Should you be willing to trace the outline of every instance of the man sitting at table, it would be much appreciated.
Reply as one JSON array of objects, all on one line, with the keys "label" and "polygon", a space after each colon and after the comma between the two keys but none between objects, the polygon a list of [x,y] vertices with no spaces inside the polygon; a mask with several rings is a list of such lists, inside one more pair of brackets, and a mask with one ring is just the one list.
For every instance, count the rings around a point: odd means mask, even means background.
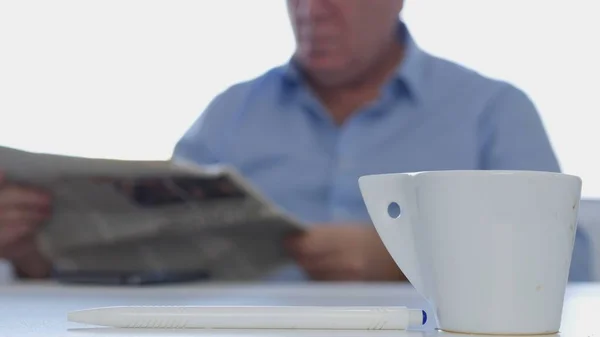
[{"label": "man sitting at table", "polygon": [[[312,227],[305,235],[291,238],[285,244],[297,263],[273,275],[275,279],[352,280],[404,280],[404,276],[391,259],[371,224],[357,184],[358,176],[376,173],[460,169],[489,169],[559,171],[559,165],[536,109],[526,94],[508,83],[488,78],[451,62],[432,56],[419,48],[399,16],[403,7],[403,0],[287,0],[289,15],[296,40],[296,51],[288,64],[274,68],[256,79],[234,85],[216,97],[177,144],[173,156],[202,164],[223,163],[233,165],[273,201]],[[35,229],[49,213],[51,199],[32,190],[5,184],[0,191],[0,244],[2,256],[10,258],[21,275],[47,276],[48,264],[39,256],[31,239]],[[587,278],[587,258],[580,231],[573,260],[571,280]]]}]

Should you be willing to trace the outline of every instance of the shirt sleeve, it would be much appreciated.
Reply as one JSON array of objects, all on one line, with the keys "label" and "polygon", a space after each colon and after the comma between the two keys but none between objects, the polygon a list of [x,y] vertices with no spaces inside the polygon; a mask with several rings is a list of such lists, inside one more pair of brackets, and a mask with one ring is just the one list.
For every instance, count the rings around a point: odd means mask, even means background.
[{"label": "shirt sleeve", "polygon": [[218,146],[220,142],[225,136],[224,118],[227,114],[228,107],[225,103],[226,99],[227,91],[216,96],[200,114],[175,145],[172,156],[172,160],[182,160],[201,165],[216,164],[220,163],[222,155]]},{"label": "shirt sleeve", "polygon": [[526,94],[513,86],[507,84],[495,97],[491,99],[479,119],[480,141],[480,164],[483,169],[498,170],[526,170],[560,172],[560,167],[548,136],[537,110],[533,103]]},{"label": "shirt sleeve", "polygon": [[181,139],[177,142],[172,155],[172,160],[180,160],[192,162],[196,164],[214,164],[219,163],[218,157],[208,145],[205,137],[202,133],[204,119],[200,116],[185,133]]}]

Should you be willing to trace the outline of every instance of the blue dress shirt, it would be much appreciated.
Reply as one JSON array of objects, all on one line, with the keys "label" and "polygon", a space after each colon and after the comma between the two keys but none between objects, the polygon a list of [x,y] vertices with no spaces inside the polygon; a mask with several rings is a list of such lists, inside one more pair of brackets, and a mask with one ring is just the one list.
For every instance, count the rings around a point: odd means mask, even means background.
[{"label": "blue dress shirt", "polygon": [[[526,94],[508,83],[485,77],[461,66],[426,53],[417,46],[405,26],[401,22],[398,36],[405,45],[405,58],[381,92],[379,99],[359,110],[341,126],[335,124],[320,101],[312,94],[293,62],[272,69],[255,79],[233,85],[216,97],[180,140],[174,150],[174,158],[182,158],[201,164],[231,164],[269,198],[306,223],[371,222],[356,182],[361,175],[380,173],[464,169],[488,169],[561,171],[537,110]],[[577,245],[571,279],[587,278],[587,246]],[[296,279],[305,277],[300,271],[292,268],[285,277]]]}]

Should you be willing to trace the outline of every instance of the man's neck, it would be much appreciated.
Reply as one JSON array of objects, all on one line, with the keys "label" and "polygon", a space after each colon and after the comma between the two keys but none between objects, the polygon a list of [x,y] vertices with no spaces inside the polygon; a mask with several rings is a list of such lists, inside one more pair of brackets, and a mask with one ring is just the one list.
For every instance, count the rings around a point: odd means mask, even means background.
[{"label": "man's neck", "polygon": [[404,47],[396,41],[392,41],[386,50],[382,52],[380,56],[376,58],[358,74],[351,79],[347,81],[342,82],[337,85],[323,85],[314,77],[309,81],[312,88],[325,105],[329,111],[336,123],[341,124],[346,120],[357,110],[363,106],[378,98],[381,89],[389,79],[395,72],[404,55]]}]

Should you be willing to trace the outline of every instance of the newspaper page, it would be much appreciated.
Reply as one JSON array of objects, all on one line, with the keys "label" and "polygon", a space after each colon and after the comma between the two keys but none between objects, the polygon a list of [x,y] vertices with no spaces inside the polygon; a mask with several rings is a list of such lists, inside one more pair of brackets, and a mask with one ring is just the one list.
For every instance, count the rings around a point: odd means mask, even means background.
[{"label": "newspaper page", "polygon": [[304,226],[262,196],[232,168],[221,166],[200,167],[189,163],[168,161],[130,161],[97,159],[33,153],[0,146],[0,168],[10,181],[44,188],[53,195],[53,216],[41,229],[38,240],[41,251],[52,260],[57,268],[72,270],[151,271],[206,269],[213,277],[225,279],[255,279],[288,262],[281,245],[282,239],[289,234],[301,232]]}]

